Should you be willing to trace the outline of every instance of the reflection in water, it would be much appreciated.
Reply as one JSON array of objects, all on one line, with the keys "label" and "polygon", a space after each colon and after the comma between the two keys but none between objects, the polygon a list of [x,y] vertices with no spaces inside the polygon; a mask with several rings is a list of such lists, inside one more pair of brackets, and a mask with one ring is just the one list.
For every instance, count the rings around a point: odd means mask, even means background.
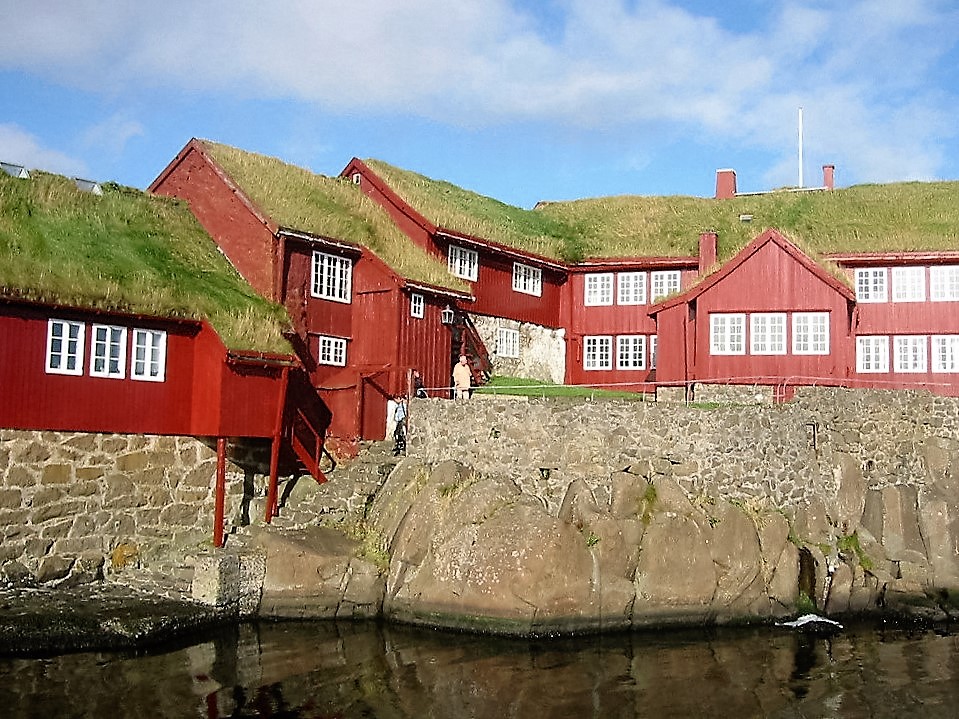
[{"label": "reflection in water", "polygon": [[666,717],[670,716],[777,717],[895,717],[912,714],[928,717],[954,717],[959,700],[959,633],[856,628],[828,637],[799,634],[772,627],[731,630],[649,632],[538,641],[509,640],[367,624],[317,623],[244,624],[184,648],[139,656],[103,653],[74,654],[42,659],[0,658],[0,706],[7,717],[175,717],[220,718],[270,717],[298,719],[309,717]]}]

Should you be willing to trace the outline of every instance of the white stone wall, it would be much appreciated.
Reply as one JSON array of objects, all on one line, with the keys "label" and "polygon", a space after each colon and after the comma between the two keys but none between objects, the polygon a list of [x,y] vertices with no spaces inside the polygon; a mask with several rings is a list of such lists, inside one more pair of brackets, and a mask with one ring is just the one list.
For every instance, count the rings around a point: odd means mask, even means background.
[{"label": "white stone wall", "polygon": [[[493,373],[497,375],[525,378],[558,384],[562,384],[565,380],[566,362],[565,329],[551,329],[539,325],[501,318],[473,315],[471,317],[490,354],[493,365]],[[520,339],[519,358],[506,357],[499,354],[498,343],[498,328],[518,330]]]}]

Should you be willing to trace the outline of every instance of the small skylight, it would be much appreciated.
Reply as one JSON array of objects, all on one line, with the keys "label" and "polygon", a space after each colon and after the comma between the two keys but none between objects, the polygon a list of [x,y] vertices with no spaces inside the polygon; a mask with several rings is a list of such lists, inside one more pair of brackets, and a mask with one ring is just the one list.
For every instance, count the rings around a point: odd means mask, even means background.
[{"label": "small skylight", "polygon": [[94,181],[78,178],[74,178],[75,185],[80,191],[89,192],[95,195],[102,196],[102,189],[98,183]]},{"label": "small skylight", "polygon": [[0,168],[9,176],[21,179],[29,179],[30,177],[29,171],[24,166],[4,162],[0,162]]}]

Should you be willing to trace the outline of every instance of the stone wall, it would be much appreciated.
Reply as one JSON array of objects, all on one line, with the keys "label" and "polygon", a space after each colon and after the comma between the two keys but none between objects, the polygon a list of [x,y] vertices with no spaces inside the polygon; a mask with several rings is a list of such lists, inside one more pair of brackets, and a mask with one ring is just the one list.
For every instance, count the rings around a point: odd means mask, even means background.
[{"label": "stone wall", "polygon": [[[564,383],[566,354],[565,329],[550,329],[539,325],[500,318],[473,315],[472,320],[490,353],[495,375],[533,379],[556,384]],[[497,337],[499,327],[519,331],[519,358],[504,357],[497,354]]]},{"label": "stone wall", "polygon": [[795,509],[816,499],[831,504],[838,498],[842,473],[859,475],[866,489],[881,490],[888,486],[923,486],[959,451],[959,400],[922,393],[809,388],[798,390],[795,400],[782,404],[700,406],[636,401],[544,399],[477,395],[470,401],[417,400],[412,403],[409,454],[430,463],[455,458],[479,472],[510,478],[523,490],[540,497],[555,514],[570,482],[582,478],[598,496],[608,496],[608,477],[624,468],[646,477],[664,476],[676,480],[690,496],[708,495],[743,501],[760,498],[782,509]]},{"label": "stone wall", "polygon": [[[17,583],[88,580],[100,575],[146,564],[177,566],[212,543],[215,495],[216,451],[194,438],[77,433],[15,431],[0,429],[0,580]],[[244,486],[263,485],[264,477],[231,461],[227,475],[227,527],[244,521]],[[250,468],[252,459],[247,455],[242,464]]]}]

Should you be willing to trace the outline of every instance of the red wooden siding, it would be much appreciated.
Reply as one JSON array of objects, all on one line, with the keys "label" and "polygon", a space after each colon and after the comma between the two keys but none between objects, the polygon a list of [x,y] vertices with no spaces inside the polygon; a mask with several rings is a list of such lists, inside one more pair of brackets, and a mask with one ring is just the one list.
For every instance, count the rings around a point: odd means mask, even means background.
[{"label": "red wooden siding", "polygon": [[206,231],[210,234],[244,278],[264,297],[274,298],[274,263],[273,232],[253,210],[244,196],[238,193],[215,168],[196,142],[191,141],[149,189],[158,194],[176,197],[187,201],[192,211]]}]

